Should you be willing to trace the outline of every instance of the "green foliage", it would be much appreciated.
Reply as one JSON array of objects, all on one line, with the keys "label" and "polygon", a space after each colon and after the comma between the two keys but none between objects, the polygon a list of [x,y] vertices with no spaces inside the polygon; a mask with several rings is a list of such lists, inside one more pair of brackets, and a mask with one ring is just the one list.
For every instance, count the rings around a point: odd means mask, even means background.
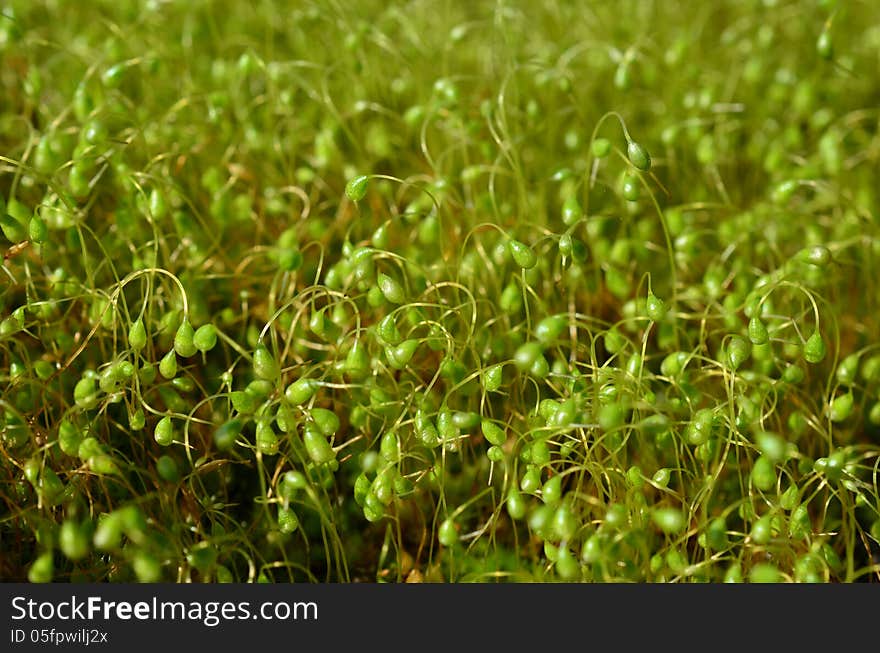
[{"label": "green foliage", "polygon": [[673,3],[461,2],[437,11],[432,3],[136,2],[53,3],[10,0],[0,23],[0,249],[0,575],[4,580],[185,582],[330,581],[850,582],[880,580],[880,359],[877,65],[880,36],[873,3],[764,3],[724,1],[710,11],[683,12]]}]

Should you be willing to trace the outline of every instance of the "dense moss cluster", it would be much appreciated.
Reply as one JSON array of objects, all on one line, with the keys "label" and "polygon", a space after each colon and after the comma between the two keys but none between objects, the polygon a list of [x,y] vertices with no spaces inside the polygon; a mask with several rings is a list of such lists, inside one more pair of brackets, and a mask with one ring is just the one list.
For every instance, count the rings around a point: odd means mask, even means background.
[{"label": "dense moss cluster", "polygon": [[7,580],[210,581],[876,581],[880,576],[880,225],[878,217],[880,10],[870,2],[698,2],[686,13],[672,3],[637,0],[618,2],[182,2],[12,0],[0,13],[0,224],[5,238],[0,307],[0,577]]}]

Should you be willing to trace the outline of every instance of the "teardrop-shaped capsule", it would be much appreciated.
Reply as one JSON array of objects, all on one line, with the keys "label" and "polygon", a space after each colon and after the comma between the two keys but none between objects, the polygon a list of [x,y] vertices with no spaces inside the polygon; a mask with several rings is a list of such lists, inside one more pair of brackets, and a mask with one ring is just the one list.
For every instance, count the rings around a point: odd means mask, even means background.
[{"label": "teardrop-shaped capsule", "polygon": [[541,496],[545,504],[554,506],[559,504],[562,498],[562,484],[563,476],[560,474],[555,474],[546,481],[542,487],[541,492]]},{"label": "teardrop-shaped capsule", "polygon": [[751,345],[749,341],[739,336],[733,336],[730,340],[727,347],[727,358],[730,365],[734,370],[739,368],[749,357],[751,353]]},{"label": "teardrop-shaped capsule", "polygon": [[775,467],[771,459],[765,455],[761,455],[755,461],[752,468],[750,476],[753,484],[759,489],[766,492],[775,486],[777,477]]},{"label": "teardrop-shaped capsule", "polygon": [[854,406],[854,396],[850,391],[837,397],[830,403],[828,412],[829,418],[832,422],[841,422],[845,420],[852,414]]},{"label": "teardrop-shaped capsule", "polygon": [[543,318],[535,327],[535,335],[538,340],[546,344],[554,342],[560,336],[567,326],[568,320],[568,315],[554,315]]},{"label": "teardrop-shaped capsule", "polygon": [[527,502],[520,492],[514,487],[512,487],[507,496],[506,505],[509,516],[515,520],[520,520],[524,518],[527,512],[528,506]]},{"label": "teardrop-shaped capsule", "polygon": [[264,455],[273,455],[278,452],[279,442],[278,437],[272,428],[268,419],[262,419],[257,422],[255,435],[255,439],[257,450]]},{"label": "teardrop-shaped capsule", "polygon": [[800,251],[794,256],[799,260],[814,266],[822,268],[828,265],[833,260],[833,256],[831,252],[827,247],[820,245],[805,248]]},{"label": "teardrop-shaped capsule", "polygon": [[133,430],[140,430],[144,428],[146,420],[143,408],[139,407],[129,414],[129,427]]},{"label": "teardrop-shaped capsule", "polygon": [[621,193],[624,198],[629,201],[638,201],[640,194],[640,190],[638,178],[630,173],[626,173],[623,178],[621,188]]},{"label": "teardrop-shaped capsule", "polygon": [[289,534],[295,532],[299,526],[299,520],[295,512],[291,508],[279,507],[277,521],[280,531],[285,534]]},{"label": "teardrop-shaped capsule", "polygon": [[177,330],[174,339],[174,349],[181,357],[186,358],[192,356],[198,351],[194,343],[194,330],[188,319],[184,318]]},{"label": "teardrop-shaped capsule", "polygon": [[169,446],[173,441],[173,425],[171,419],[171,417],[166,415],[157,423],[154,432],[154,440],[161,446]]},{"label": "teardrop-shaped capsule", "polygon": [[144,323],[142,319],[138,318],[131,326],[128,333],[128,339],[130,347],[136,352],[140,351],[145,347],[147,340],[147,335]]},{"label": "teardrop-shaped capsule", "polygon": [[379,289],[387,301],[394,304],[400,304],[404,303],[406,296],[402,286],[393,278],[381,272],[377,278]]},{"label": "teardrop-shaped capsule", "polygon": [[334,460],[336,455],[326,438],[319,429],[311,426],[306,426],[303,435],[303,440],[307,453],[312,461],[318,464],[323,464]]},{"label": "teardrop-shaped capsule", "polygon": [[570,226],[582,217],[583,211],[581,206],[576,196],[571,194],[564,202],[562,208],[562,221],[566,226]]},{"label": "teardrop-shaped capsule", "polygon": [[496,392],[500,387],[503,380],[503,364],[497,364],[485,369],[483,376],[483,387],[486,392]]},{"label": "teardrop-shaped capsule", "polygon": [[517,368],[521,371],[527,371],[542,354],[542,347],[540,343],[536,342],[527,342],[520,346],[514,353],[514,362]]},{"label": "teardrop-shaped capsule", "polygon": [[254,351],[253,364],[254,372],[258,378],[271,381],[275,380],[280,372],[278,365],[269,349],[264,344],[258,344]]},{"label": "teardrop-shaped capsule", "polygon": [[220,450],[226,450],[232,447],[241,432],[243,425],[242,419],[231,419],[220,426],[213,432],[213,440],[216,447]]},{"label": "teardrop-shaped capsule", "polygon": [[858,353],[854,353],[845,357],[840,363],[836,372],[836,376],[839,382],[844,385],[850,385],[854,383],[857,376],[860,358]]},{"label": "teardrop-shaped capsule", "polygon": [[356,340],[347,354],[343,364],[343,368],[346,373],[355,379],[363,377],[369,371],[370,365],[369,356],[365,346],[358,340]]},{"label": "teardrop-shaped capsule", "polygon": [[121,83],[127,67],[122,63],[118,63],[108,68],[101,74],[101,80],[104,85],[109,88],[117,88]]},{"label": "teardrop-shaped capsule", "polygon": [[827,353],[827,348],[823,339],[818,329],[816,329],[804,344],[803,352],[804,358],[808,363],[816,364],[822,361],[825,357]]},{"label": "teardrop-shaped capsule", "polygon": [[285,392],[285,397],[292,405],[302,405],[314,396],[320,384],[314,379],[304,377],[299,379],[288,386]]},{"label": "teardrop-shaped capsule", "polygon": [[168,207],[163,193],[158,188],[153,188],[149,197],[149,211],[154,220],[161,220],[168,214]]},{"label": "teardrop-shaped capsule", "polygon": [[168,351],[166,355],[160,360],[159,371],[162,376],[167,379],[171,379],[177,374],[177,362],[175,350],[173,349]]},{"label": "teardrop-shaped capsule", "polygon": [[410,361],[419,345],[419,341],[415,339],[407,339],[395,347],[390,348],[386,350],[386,354],[392,367],[396,369],[403,369]]},{"label": "teardrop-shaped capsule", "polygon": [[453,547],[458,541],[458,533],[454,519],[448,518],[442,522],[438,530],[438,540],[440,544],[446,547]]},{"label": "teardrop-shaped capsule", "polygon": [[651,291],[649,291],[646,301],[646,313],[649,318],[654,321],[660,321],[665,317],[667,309],[665,303],[660,299]]},{"label": "teardrop-shaped capsule", "polygon": [[365,197],[369,180],[369,176],[361,175],[353,178],[346,184],[345,191],[346,196],[352,201],[357,202],[361,200]]},{"label": "teardrop-shaped capsule", "polygon": [[634,141],[629,141],[627,147],[627,154],[628,158],[633,165],[640,170],[647,171],[651,168],[651,159],[649,154],[644,147]]},{"label": "teardrop-shaped capsule", "polygon": [[511,239],[508,243],[508,249],[515,263],[520,267],[524,269],[530,269],[537,264],[537,256],[531,247],[520,241]]},{"label": "teardrop-shaped capsule", "polygon": [[481,421],[481,430],[486,440],[493,445],[500,446],[505,443],[507,438],[504,430],[495,423],[489,420],[485,419]]},{"label": "teardrop-shaped capsule", "polygon": [[324,311],[323,309],[313,312],[309,320],[309,327],[312,332],[319,337],[323,337],[326,331],[326,325]]},{"label": "teardrop-shaped capsule", "polygon": [[48,226],[44,219],[38,215],[34,215],[29,221],[28,226],[28,233],[30,240],[36,243],[42,243],[46,241],[48,237]]},{"label": "teardrop-shaped capsule", "polygon": [[601,159],[607,157],[611,150],[611,143],[608,139],[599,137],[592,142],[591,148],[591,152],[596,159]]},{"label": "teardrop-shaped capsule", "polygon": [[402,337],[397,327],[395,318],[393,313],[387,315],[380,320],[376,327],[376,332],[386,345],[395,346],[401,342]]},{"label": "teardrop-shaped capsule", "polygon": [[821,33],[817,40],[816,45],[817,52],[822,59],[829,60],[833,58],[833,44],[830,33],[828,29],[824,29]]},{"label": "teardrop-shaped capsule", "polygon": [[327,409],[315,407],[311,410],[310,415],[318,429],[322,434],[329,437],[338,431],[340,427],[340,421],[335,412]]},{"label": "teardrop-shaped capsule", "polygon": [[748,326],[748,335],[751,342],[755,345],[761,345],[766,344],[769,340],[769,333],[763,321],[756,315],[750,319]]},{"label": "teardrop-shaped capsule", "polygon": [[197,350],[206,353],[215,347],[217,342],[217,331],[213,324],[206,324],[199,327],[195,332],[193,338],[193,343]]}]

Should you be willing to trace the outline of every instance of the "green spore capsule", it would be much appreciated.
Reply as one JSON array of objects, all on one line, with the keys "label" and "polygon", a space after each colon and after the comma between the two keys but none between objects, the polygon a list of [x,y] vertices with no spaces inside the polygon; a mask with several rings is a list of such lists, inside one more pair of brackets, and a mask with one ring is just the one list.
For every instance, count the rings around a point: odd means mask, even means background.
[{"label": "green spore capsule", "polygon": [[831,401],[828,411],[829,419],[833,422],[838,423],[844,421],[852,415],[854,407],[854,396],[850,391],[837,397]]},{"label": "green spore capsule", "polygon": [[634,167],[642,171],[648,171],[651,167],[651,159],[649,154],[645,148],[635,141],[629,141],[627,147],[627,157]]},{"label": "green spore capsule", "polygon": [[379,289],[387,301],[393,304],[402,304],[406,301],[406,296],[402,286],[395,280],[391,277],[381,272],[377,278]]},{"label": "green spore capsule", "polygon": [[654,509],[651,513],[652,522],[663,532],[667,534],[675,534],[681,532],[686,525],[686,521],[683,512],[677,508],[666,507]]},{"label": "green spore capsule", "polygon": [[129,345],[136,353],[141,351],[145,347],[147,340],[147,335],[144,323],[142,319],[138,318],[131,326],[128,333],[128,339]]},{"label": "green spore capsule", "polygon": [[157,424],[154,431],[154,440],[161,446],[169,446],[173,441],[173,426],[171,418],[172,417],[165,415]]},{"label": "green spore capsule", "polygon": [[497,392],[501,387],[503,380],[503,364],[496,364],[484,370],[483,377],[483,387],[486,392]]},{"label": "green spore capsule", "polygon": [[366,348],[360,340],[356,340],[347,354],[343,364],[343,370],[353,379],[360,379],[366,376],[370,368],[370,359]]},{"label": "green spore capsule", "polygon": [[160,374],[166,379],[173,379],[177,372],[177,360],[175,350],[172,349],[168,351],[164,357],[160,360],[159,369]]},{"label": "green spore capsule", "polygon": [[285,397],[292,405],[302,405],[311,399],[315,394],[319,387],[318,381],[310,378],[301,378],[289,385],[285,391]]},{"label": "green spore capsule", "polygon": [[808,247],[801,250],[795,255],[796,259],[814,266],[822,268],[826,267],[832,261],[833,256],[829,248],[821,245]]},{"label": "green spore capsule", "polygon": [[654,292],[649,291],[645,304],[647,317],[654,321],[660,321],[665,317],[667,310],[666,304],[653,293]]},{"label": "green spore capsule", "polygon": [[415,339],[407,339],[395,347],[389,348],[385,351],[392,368],[399,369],[403,369],[409,363],[418,347],[419,341]]},{"label": "green spore capsule", "polygon": [[769,334],[765,324],[763,322],[759,317],[755,315],[750,320],[748,324],[748,332],[749,340],[755,345],[761,345],[766,344],[769,340]]},{"label": "green spore capsule", "polygon": [[0,229],[6,238],[10,243],[15,244],[26,239],[27,235],[27,230],[25,226],[13,217],[5,213],[0,205]]},{"label": "green spore capsule", "polygon": [[101,78],[102,83],[108,88],[118,88],[122,81],[126,68],[125,64],[119,63],[108,68],[102,73]]},{"label": "green spore capsule", "polygon": [[598,159],[602,159],[608,156],[611,151],[611,143],[608,139],[599,137],[592,142],[591,148],[591,152],[594,157]]},{"label": "green spore capsule", "polygon": [[757,434],[755,439],[761,453],[774,463],[780,463],[785,460],[787,453],[786,441],[779,435],[775,433],[763,431]]},{"label": "green spore capsule", "polygon": [[387,345],[396,346],[402,341],[402,337],[397,327],[395,319],[393,314],[388,314],[380,320],[376,327],[376,333]]},{"label": "green spore capsule", "polygon": [[481,430],[486,440],[493,445],[500,446],[504,444],[507,438],[504,430],[494,422],[484,419],[481,423]]},{"label": "green spore capsule", "polygon": [[54,567],[53,556],[51,552],[46,552],[37,557],[31,565],[28,571],[27,577],[29,582],[34,583],[47,583],[51,582],[54,574]]},{"label": "green spore capsule", "polygon": [[59,533],[59,544],[62,551],[67,558],[73,561],[79,560],[83,558],[88,554],[90,547],[90,541],[89,534],[83,524],[78,523],[71,519],[67,519],[62,524]]},{"label": "green spore capsule", "polygon": [[555,506],[559,504],[562,498],[562,480],[563,478],[561,474],[555,474],[545,482],[541,489],[541,497],[545,504]]},{"label": "green spore capsule", "polygon": [[253,360],[253,364],[254,372],[258,378],[271,381],[275,380],[279,374],[280,370],[278,365],[268,348],[265,345],[261,344],[255,348]]},{"label": "green spore capsule", "polygon": [[537,263],[537,256],[531,247],[520,241],[511,239],[508,243],[508,249],[514,261],[520,268],[527,269],[533,268]]},{"label": "green spore capsule", "polygon": [[774,187],[771,193],[771,198],[774,203],[779,204],[783,204],[789,201],[799,186],[797,180],[785,180]]},{"label": "green spore capsule", "polygon": [[446,547],[453,547],[458,541],[458,532],[454,519],[448,518],[442,522],[438,530],[438,540],[440,544]]},{"label": "green spore capsule", "polygon": [[842,360],[838,366],[836,373],[837,380],[843,385],[852,385],[856,381],[860,359],[859,354],[855,353],[847,356]]},{"label": "green spore capsule", "polygon": [[353,178],[346,184],[345,191],[346,196],[353,202],[357,202],[363,199],[366,194],[369,180],[369,176],[361,175]]},{"label": "green spore capsule", "polygon": [[803,353],[804,359],[811,364],[818,364],[824,359],[827,353],[827,347],[818,329],[816,329],[804,344]]},{"label": "green spore capsule", "polygon": [[241,432],[244,422],[240,419],[232,419],[219,426],[213,433],[213,440],[216,447],[222,451],[232,448]]},{"label": "green spore capsule", "polygon": [[300,522],[295,512],[289,508],[280,507],[278,511],[277,523],[281,532],[285,534],[289,534],[294,532],[298,529]]},{"label": "green spore capsule", "polygon": [[766,455],[761,455],[755,461],[750,476],[754,486],[763,491],[769,491],[775,486],[777,477],[775,467],[770,457]]},{"label": "green spore capsule", "polygon": [[326,332],[326,324],[324,310],[319,310],[312,313],[312,314],[309,320],[309,328],[317,337],[323,337]]},{"label": "green spore capsule", "polygon": [[339,430],[340,426],[340,421],[336,413],[330,410],[322,408],[312,408],[310,414],[320,432],[326,436],[331,436]]},{"label": "green spore capsule", "polygon": [[801,366],[795,364],[791,364],[784,369],[781,377],[784,382],[792,384],[798,384],[804,381],[806,374],[804,370]]},{"label": "green spore capsule", "polygon": [[535,336],[541,342],[547,344],[554,342],[560,336],[567,326],[568,318],[566,315],[554,315],[542,319],[535,327]]},{"label": "green spore capsule", "polygon": [[129,427],[133,430],[140,430],[144,428],[146,421],[145,414],[143,408],[139,407],[129,414]]},{"label": "green spore capsule", "polygon": [[206,324],[199,327],[195,332],[193,336],[193,344],[197,350],[206,353],[211,350],[216,346],[218,337],[216,327],[211,324]]},{"label": "green spore capsule", "polygon": [[526,371],[530,369],[538,358],[542,356],[542,347],[540,343],[536,342],[527,342],[520,346],[514,353],[514,362],[517,368],[521,371]]},{"label": "green spore capsule", "polygon": [[[304,489],[308,486],[308,480],[302,472],[293,470],[287,472],[283,475],[279,484],[279,495],[286,500],[292,500],[297,492]],[[361,502],[369,487],[369,482],[365,474],[360,474],[356,480],[355,485],[355,500],[360,496]]]},{"label": "green spore capsule", "polygon": [[580,219],[583,214],[583,210],[576,196],[570,195],[564,202],[562,206],[562,213],[561,215],[563,223],[567,226],[571,226]]},{"label": "green spore capsule", "polygon": [[572,256],[574,243],[572,236],[568,234],[563,234],[560,238],[558,244],[559,251],[562,256],[567,257]]},{"label": "green spore capsule", "polygon": [[184,318],[182,322],[176,331],[173,343],[174,349],[180,357],[187,358],[194,355],[198,350],[194,343],[194,331],[192,326],[188,319]]},{"label": "green spore capsule", "polygon": [[323,464],[335,460],[336,455],[323,433],[317,427],[306,426],[303,433],[303,441],[307,453],[310,459],[317,464]]},{"label": "green spore capsule", "polygon": [[162,455],[156,461],[156,470],[160,478],[167,482],[172,483],[177,482],[180,477],[180,470],[177,462],[172,456],[166,455]]},{"label": "green spore capsule", "polygon": [[83,377],[77,383],[74,388],[74,400],[77,406],[85,410],[90,410],[96,407],[98,402],[98,390],[96,386],[96,379],[93,377]]},{"label": "green spore capsule", "polygon": [[168,206],[165,200],[164,194],[157,188],[153,188],[151,191],[148,204],[150,213],[155,220],[162,220],[168,213]]},{"label": "green spore capsule", "polygon": [[524,518],[527,512],[528,507],[528,503],[519,491],[515,488],[511,488],[507,495],[506,506],[509,516],[515,520],[520,520]]},{"label": "green spore capsule", "polygon": [[638,200],[640,196],[639,180],[634,174],[626,173],[623,177],[621,188],[621,193],[624,198],[625,199],[633,202]]},{"label": "green spore capsule", "polygon": [[833,42],[830,33],[828,29],[824,29],[819,36],[816,43],[816,48],[817,52],[821,58],[827,61],[832,59],[834,54],[833,47]]},{"label": "green spore capsule", "polygon": [[[552,534],[560,540],[566,541],[574,538],[580,525],[571,507],[567,503],[563,503],[555,509],[551,519],[551,524]],[[548,506],[556,505],[551,503],[544,503]]]},{"label": "green spore capsule", "polygon": [[748,359],[751,353],[751,342],[740,336],[733,336],[730,340],[727,347],[727,359],[732,369],[736,370]]},{"label": "green spore capsule", "polygon": [[255,437],[257,450],[264,455],[273,455],[278,452],[279,444],[278,436],[274,432],[268,419],[263,418],[257,422]]},{"label": "green spore capsule", "polygon": [[48,238],[48,226],[45,220],[36,214],[28,221],[28,234],[31,241],[35,243],[44,243]]}]

